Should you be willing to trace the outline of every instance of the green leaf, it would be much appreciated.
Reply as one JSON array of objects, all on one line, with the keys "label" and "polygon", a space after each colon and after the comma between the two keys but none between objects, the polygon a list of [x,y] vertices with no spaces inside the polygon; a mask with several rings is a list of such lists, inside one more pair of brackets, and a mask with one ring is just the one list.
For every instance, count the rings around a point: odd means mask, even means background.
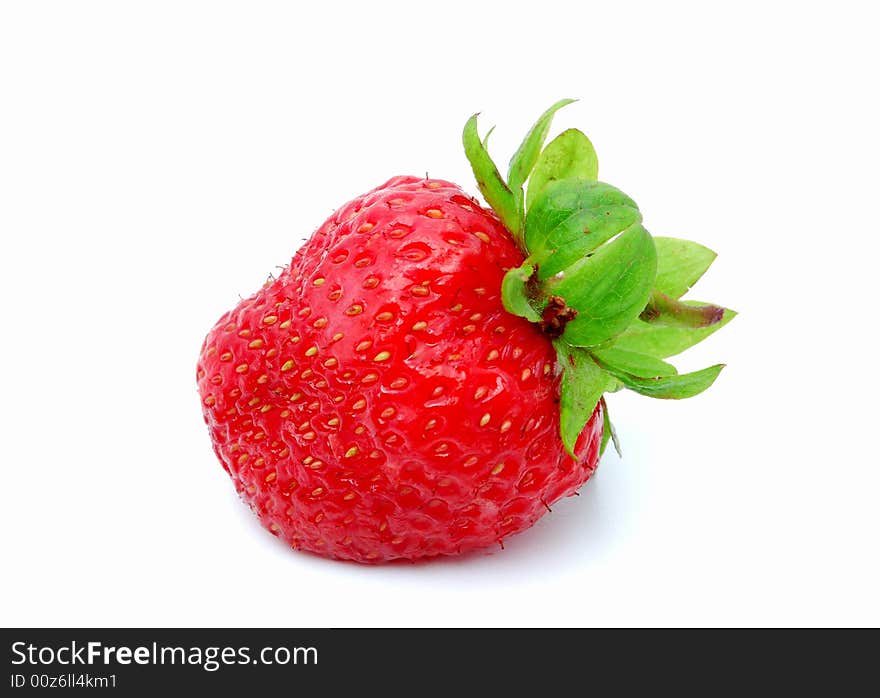
[{"label": "green leaf", "polygon": [[641,225],[637,225],[591,255],[581,259],[565,269],[561,276],[550,279],[544,286],[546,294],[560,296],[568,306],[577,310],[578,315],[566,325],[563,339],[573,346],[592,347],[605,342],[622,332],[636,319],[647,303],[656,272],[656,256],[651,236]]},{"label": "green leaf", "polygon": [[592,354],[601,367],[612,366],[621,371],[634,376],[645,378],[654,378],[674,375],[678,372],[675,367],[670,364],[650,355],[630,351],[613,347],[600,350],[594,350]]},{"label": "green leaf", "polygon": [[723,363],[695,372],[653,379],[631,376],[610,366],[604,366],[605,370],[621,380],[627,388],[646,396],[663,399],[683,399],[695,396],[710,387],[724,367]]},{"label": "green leaf", "polygon": [[508,178],[509,187],[514,192],[521,189],[537,161],[551,125],[554,114],[563,107],[576,101],[572,99],[562,99],[545,111],[533,126],[512,158],[510,164]]},{"label": "green leaf", "polygon": [[574,456],[574,450],[577,440],[593,413],[606,387],[608,379],[607,374],[595,364],[587,352],[569,346],[558,340],[555,344],[559,362],[563,369],[560,398],[560,432],[564,446],[569,454]]},{"label": "green leaf", "polygon": [[642,320],[654,324],[659,324],[693,328],[710,326],[719,322],[723,319],[725,309],[719,306],[709,304],[699,305],[689,304],[659,291],[655,288],[652,292],[648,303],[640,316]]},{"label": "green leaf", "polygon": [[600,447],[600,456],[604,454],[609,439],[613,444],[618,455],[622,457],[622,453],[618,437],[610,418],[609,411],[606,401],[603,396],[600,401],[603,408],[603,435]]},{"label": "green leaf", "polygon": [[592,180],[598,179],[598,159],[594,148],[588,137],[577,129],[569,129],[562,133],[549,143],[540,156],[530,176],[526,201],[527,208],[531,208],[532,204],[548,183],[555,181],[573,178]]},{"label": "green leaf", "polygon": [[[736,315],[736,311],[725,309],[721,322],[706,327],[692,328],[656,325],[639,320],[635,320],[615,341],[613,346],[618,349],[627,350],[662,358],[670,357],[680,353],[702,341],[732,320]],[[686,304],[701,305],[698,301],[687,301]]]},{"label": "green leaf", "polygon": [[541,315],[532,307],[529,291],[529,283],[534,273],[534,266],[524,263],[521,267],[509,270],[504,276],[501,289],[503,305],[508,312],[527,319],[532,322],[537,322],[541,321]]},{"label": "green leaf", "polygon": [[612,186],[601,182],[581,179],[567,179],[548,183],[527,213],[525,224],[525,243],[530,255],[546,259],[539,267],[539,279],[546,279],[559,272],[622,231],[632,228],[641,222],[641,215],[635,202],[624,193]]},{"label": "green leaf", "polygon": [[521,232],[522,218],[513,194],[501,177],[484,144],[480,139],[477,127],[477,115],[475,114],[467,122],[463,131],[463,143],[466,155],[472,167],[478,186],[486,201],[513,235],[522,248]]},{"label": "green leaf", "polygon": [[654,237],[657,252],[658,264],[655,288],[673,298],[680,298],[699,280],[717,256],[715,252],[697,243],[680,239],[665,237]]}]

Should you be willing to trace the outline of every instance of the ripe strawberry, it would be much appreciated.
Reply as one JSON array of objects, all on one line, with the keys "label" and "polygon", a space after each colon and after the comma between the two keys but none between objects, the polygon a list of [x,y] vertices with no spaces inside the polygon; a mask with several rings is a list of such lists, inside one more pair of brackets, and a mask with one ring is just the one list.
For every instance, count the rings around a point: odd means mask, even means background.
[{"label": "ripe strawberry", "polygon": [[[557,499],[575,492],[593,473],[610,432],[601,392],[625,386],[662,397],[683,397],[709,386],[720,368],[680,377],[659,357],[672,347],[680,350],[707,335],[731,315],[714,306],[685,305],[676,299],[706,268],[694,270],[695,245],[679,240],[674,264],[658,273],[654,241],[645,233],[623,253],[649,258],[639,279],[625,278],[619,243],[641,220],[633,201],[587,172],[596,157],[584,136],[560,135],[538,158],[553,114],[565,101],[543,115],[514,159],[509,183],[502,181],[477,137],[474,118],[465,129],[465,146],[483,192],[495,211],[485,209],[452,182],[399,176],[343,206],[311,236],[281,275],[222,317],[205,339],[198,365],[198,385],[216,454],[242,496],[266,527],[296,548],[336,558],[368,562],[450,555],[493,544],[532,525]],[[606,237],[585,251],[581,242],[556,244],[573,215],[581,238]],[[533,168],[527,214],[521,186]],[[629,299],[624,320],[615,320],[621,296]],[[620,237],[605,246],[609,224]],[[611,276],[611,293],[600,289]]]}]

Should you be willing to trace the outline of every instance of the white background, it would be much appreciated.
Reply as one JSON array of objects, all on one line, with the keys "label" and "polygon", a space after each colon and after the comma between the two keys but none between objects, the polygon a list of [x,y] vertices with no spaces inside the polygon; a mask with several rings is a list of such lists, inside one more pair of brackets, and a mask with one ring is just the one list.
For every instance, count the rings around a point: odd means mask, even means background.
[{"label": "white background", "polygon": [[[868,3],[563,3],[444,3],[4,2],[0,8],[0,209],[2,328],[0,621],[4,625],[342,626],[379,625],[880,625],[878,544],[880,476],[877,448],[878,176],[877,38]],[[255,289],[335,207],[398,172],[454,179],[476,192],[458,140],[464,119],[481,109],[483,128],[497,122],[492,151],[504,163],[535,116],[563,95],[582,100],[557,116],[556,129],[578,125],[590,135],[601,157],[600,176],[636,198],[653,233],[698,239],[720,253],[697,296],[736,308],[741,316],[679,363],[686,370],[725,360],[729,365],[709,394],[677,404],[615,394],[610,403],[626,456],[606,455],[596,479],[502,551],[428,564],[363,567],[291,552],[264,531],[241,502],[212,454],[195,387],[195,362],[203,335],[222,312]]]}]

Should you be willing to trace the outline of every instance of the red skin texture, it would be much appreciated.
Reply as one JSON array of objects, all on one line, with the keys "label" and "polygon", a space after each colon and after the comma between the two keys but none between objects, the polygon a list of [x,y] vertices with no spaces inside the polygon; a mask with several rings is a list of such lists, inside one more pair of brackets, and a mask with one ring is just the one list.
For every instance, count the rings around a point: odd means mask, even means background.
[{"label": "red skin texture", "polygon": [[198,364],[198,387],[216,453],[239,493],[268,529],[294,547],[334,558],[370,562],[449,555],[499,543],[534,524],[561,497],[575,493],[596,471],[602,434],[602,406],[598,406],[578,440],[575,460],[565,453],[559,434],[559,381],[553,345],[536,326],[505,311],[499,294],[504,271],[521,264],[523,256],[495,215],[448,181],[398,177],[345,205],[315,232],[280,277],[224,315],[206,337]]}]

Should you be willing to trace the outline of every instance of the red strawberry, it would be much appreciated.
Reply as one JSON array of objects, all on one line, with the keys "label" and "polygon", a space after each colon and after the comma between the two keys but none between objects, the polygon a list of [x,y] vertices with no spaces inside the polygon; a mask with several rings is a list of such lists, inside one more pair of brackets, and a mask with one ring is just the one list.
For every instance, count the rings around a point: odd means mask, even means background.
[{"label": "red strawberry", "polygon": [[[485,195],[504,221],[449,182],[400,176],[343,206],[311,236],[280,276],[221,318],[205,339],[198,365],[198,384],[215,451],[240,492],[266,527],[296,548],[336,558],[370,562],[453,554],[494,544],[532,525],[558,498],[574,493],[595,471],[603,441],[603,391],[640,381],[650,383],[642,392],[662,392],[677,379],[657,357],[638,353],[640,333],[631,331],[678,324],[680,333],[709,333],[714,327],[694,329],[696,312],[662,289],[637,301],[637,311],[614,336],[624,345],[566,342],[583,331],[577,316],[585,310],[563,298],[565,274],[542,280],[537,269],[556,260],[557,250],[524,260],[525,202],[499,201],[490,172],[466,130],[466,147]],[[547,130],[540,121],[523,145],[539,140],[533,160],[537,160]],[[628,363],[648,363],[657,375],[641,376]],[[538,168],[532,179],[559,174],[559,168]],[[547,191],[572,178],[544,177]],[[655,265],[650,271],[648,290],[658,277]],[[657,326],[636,318],[641,317],[671,323]],[[499,191],[514,192],[517,185],[513,180]],[[608,209],[608,190],[601,191],[602,203]],[[544,152],[553,156],[556,139]],[[579,175],[581,188],[591,184]]]}]

